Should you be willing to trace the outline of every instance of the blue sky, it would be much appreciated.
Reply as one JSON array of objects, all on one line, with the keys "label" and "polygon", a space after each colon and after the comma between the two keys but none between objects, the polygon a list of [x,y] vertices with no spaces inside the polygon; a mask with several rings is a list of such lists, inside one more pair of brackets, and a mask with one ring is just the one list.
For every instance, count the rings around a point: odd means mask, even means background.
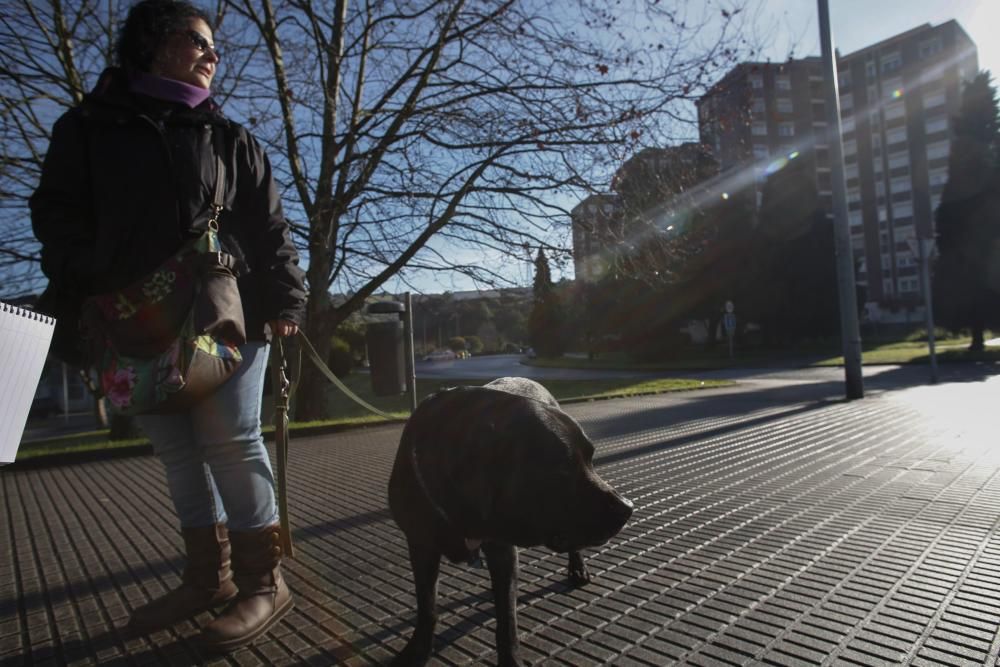
[{"label": "blue sky", "polygon": [[[1000,73],[1000,41],[995,37],[1000,25],[1000,0],[829,0],[835,45],[845,54],[849,53],[925,23],[938,24],[954,18],[958,21],[978,47],[981,69],[988,69],[996,75]],[[789,46],[798,41],[795,51],[796,56],[820,54],[818,37],[817,4],[816,0],[763,0],[764,14],[762,21],[773,21],[778,29],[768,56],[779,61],[786,56]]]},{"label": "blue sky", "polygon": [[[926,23],[937,24],[953,19],[957,20],[977,46],[980,69],[988,69],[993,73],[996,81],[1000,82],[1000,41],[996,36],[1000,28],[1000,0],[829,0],[835,47],[847,54]],[[785,61],[791,52],[796,57],[820,55],[816,0],[761,0],[756,20],[762,35],[766,35],[767,50],[762,53],[760,60]],[[426,275],[414,280],[418,290],[429,293],[475,289],[471,281],[461,276],[445,275],[434,276]],[[511,279],[523,285],[530,285],[533,276],[531,264],[526,261],[521,265],[512,262],[503,267]],[[390,281],[386,286],[388,291],[406,291],[407,287]],[[554,267],[553,274],[557,279],[563,275]],[[705,0],[719,5],[720,0]]]}]

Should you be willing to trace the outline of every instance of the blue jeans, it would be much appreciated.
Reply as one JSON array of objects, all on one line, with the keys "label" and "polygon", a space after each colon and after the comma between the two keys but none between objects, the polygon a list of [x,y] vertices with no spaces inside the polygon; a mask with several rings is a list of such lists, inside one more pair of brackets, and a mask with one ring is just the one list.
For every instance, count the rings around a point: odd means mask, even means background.
[{"label": "blue jeans", "polygon": [[183,528],[205,527],[217,523],[226,524],[230,530],[245,531],[275,524],[278,520],[271,465],[261,434],[260,416],[263,384],[267,368],[269,346],[262,342],[250,342],[239,348],[244,360],[235,374],[215,392],[188,412],[168,415],[144,415],[137,418],[142,429],[152,442],[154,451],[164,464],[170,495]]}]

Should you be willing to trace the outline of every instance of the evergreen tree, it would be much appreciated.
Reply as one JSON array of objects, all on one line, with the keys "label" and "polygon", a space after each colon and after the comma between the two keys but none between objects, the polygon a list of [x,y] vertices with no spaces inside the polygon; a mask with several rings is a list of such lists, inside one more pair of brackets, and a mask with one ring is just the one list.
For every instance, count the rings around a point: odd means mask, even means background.
[{"label": "evergreen tree", "polygon": [[990,73],[981,71],[964,89],[959,114],[953,121],[953,135],[949,163],[949,177],[936,212],[938,255],[934,277],[934,304],[938,321],[953,331],[969,328],[973,334],[970,350],[983,350],[985,328],[1000,326],[1000,110],[995,87],[990,84]]},{"label": "evergreen tree", "polygon": [[529,320],[529,338],[536,353],[543,357],[559,357],[566,351],[566,338],[564,334],[565,317],[560,299],[553,285],[548,261],[543,249],[540,248],[535,259],[535,274],[533,286],[534,300],[532,311]]},{"label": "evergreen tree", "polygon": [[752,251],[758,265],[752,269],[754,290],[748,304],[764,330],[765,338],[771,342],[784,343],[836,334],[838,318],[838,303],[833,225],[824,213],[819,200],[813,169],[807,160],[792,157],[785,165],[768,178],[763,188],[760,219]]}]

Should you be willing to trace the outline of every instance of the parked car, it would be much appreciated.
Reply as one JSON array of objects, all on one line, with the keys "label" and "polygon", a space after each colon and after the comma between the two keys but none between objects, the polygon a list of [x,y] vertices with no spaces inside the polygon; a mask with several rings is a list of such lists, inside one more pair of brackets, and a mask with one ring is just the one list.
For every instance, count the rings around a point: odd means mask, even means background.
[{"label": "parked car", "polygon": [[454,360],[458,357],[455,352],[449,349],[439,349],[431,352],[423,357],[423,361],[431,361],[429,362]]}]

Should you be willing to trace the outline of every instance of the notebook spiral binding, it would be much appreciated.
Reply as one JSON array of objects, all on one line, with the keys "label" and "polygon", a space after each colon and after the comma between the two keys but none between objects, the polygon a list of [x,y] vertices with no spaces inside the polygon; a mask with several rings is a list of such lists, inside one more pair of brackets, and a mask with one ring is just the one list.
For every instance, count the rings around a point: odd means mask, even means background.
[{"label": "notebook spiral binding", "polygon": [[0,312],[7,313],[45,323],[51,325],[55,323],[55,319],[46,315],[37,312],[29,309],[21,308],[5,302],[0,302]]}]

